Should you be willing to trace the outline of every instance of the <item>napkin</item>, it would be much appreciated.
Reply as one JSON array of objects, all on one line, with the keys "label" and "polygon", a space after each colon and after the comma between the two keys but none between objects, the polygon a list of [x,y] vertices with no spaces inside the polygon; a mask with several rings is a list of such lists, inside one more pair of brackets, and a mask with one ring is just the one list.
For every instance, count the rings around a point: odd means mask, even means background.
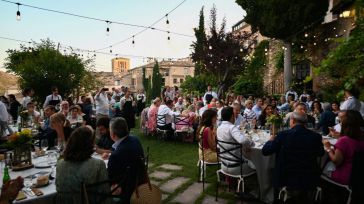
[{"label": "napkin", "polygon": [[16,201],[19,201],[27,198],[27,197],[23,191],[19,191],[19,192],[16,198]]},{"label": "napkin", "polygon": [[33,188],[31,189],[36,196],[40,196],[43,195],[43,192],[37,188]]}]

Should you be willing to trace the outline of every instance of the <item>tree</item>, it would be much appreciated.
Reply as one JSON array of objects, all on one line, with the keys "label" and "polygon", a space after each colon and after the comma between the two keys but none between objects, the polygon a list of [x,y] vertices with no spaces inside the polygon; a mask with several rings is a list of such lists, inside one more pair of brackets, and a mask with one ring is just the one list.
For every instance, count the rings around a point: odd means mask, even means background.
[{"label": "tree", "polygon": [[150,95],[150,82],[149,78],[146,77],[146,72],[145,67],[142,68],[143,82],[142,80],[144,90],[146,95],[147,101],[148,103],[151,100]]},{"label": "tree", "polygon": [[[356,24],[356,28],[352,32],[350,37],[346,40],[342,41],[343,42],[328,54],[327,58],[322,61],[319,67],[314,70],[316,75],[319,75],[326,82],[322,84],[321,90],[324,92],[325,100],[329,101],[342,100],[343,94],[343,90],[348,89],[356,89],[361,91],[360,99],[364,100],[364,79],[364,71],[363,67],[364,63],[364,17],[359,15]],[[364,1],[362,0],[360,5],[358,2],[359,9],[364,9]]]},{"label": "tree", "polygon": [[198,76],[203,71],[204,67],[203,61],[206,50],[206,43],[207,41],[205,29],[205,25],[204,20],[205,22],[204,13],[204,7],[202,7],[200,11],[199,22],[199,27],[194,29],[196,40],[191,46],[193,50],[192,54],[192,58],[195,62],[195,75]]},{"label": "tree", "polygon": [[[10,72],[19,76],[19,85],[21,89],[28,87],[33,88],[35,92],[35,96],[34,97],[38,102],[43,103],[46,96],[50,94],[52,86],[57,86],[61,94],[67,97],[78,90],[85,90],[94,88],[93,84],[97,82],[90,73],[91,69],[87,67],[93,60],[83,60],[75,54],[63,55],[55,48],[55,44],[48,39],[36,45],[32,48],[21,46],[20,50],[7,50],[8,56],[5,63],[5,68]],[[82,86],[88,83],[88,86]]]},{"label": "tree", "polygon": [[307,28],[313,26],[322,22],[328,8],[328,0],[298,0],[294,1],[290,0],[236,0],[236,3],[240,5],[247,13],[245,21],[251,25],[254,30],[259,30],[261,34],[267,37],[279,39],[283,40],[285,48],[284,61],[284,89],[288,89],[292,80],[292,72],[291,59],[292,47],[291,42],[298,34],[303,32]]},{"label": "tree", "polygon": [[266,68],[267,59],[265,54],[265,50],[267,49],[269,45],[269,41],[265,40],[259,43],[255,49],[254,52],[253,56],[247,65],[245,71],[240,75],[238,80],[233,86],[234,92],[238,94],[248,94],[258,96],[262,96],[264,92],[263,89],[263,82],[264,68]]},{"label": "tree", "polygon": [[152,98],[160,97],[161,93],[161,89],[163,84],[162,81],[162,77],[160,73],[159,65],[157,59],[153,68],[152,80],[151,97]]},{"label": "tree", "polygon": [[237,35],[225,32],[225,21],[224,19],[219,29],[217,28],[216,19],[217,12],[215,6],[210,10],[210,24],[209,33],[206,38],[206,42],[204,46],[203,52],[196,50],[197,46],[191,56],[195,62],[201,62],[204,68],[203,73],[207,75],[214,76],[217,78],[218,96],[222,97],[224,93],[230,86],[234,84],[234,80],[239,73],[243,72],[245,66],[247,62],[246,57],[252,49],[252,45],[255,44],[255,40],[250,40],[251,33],[244,33]]}]

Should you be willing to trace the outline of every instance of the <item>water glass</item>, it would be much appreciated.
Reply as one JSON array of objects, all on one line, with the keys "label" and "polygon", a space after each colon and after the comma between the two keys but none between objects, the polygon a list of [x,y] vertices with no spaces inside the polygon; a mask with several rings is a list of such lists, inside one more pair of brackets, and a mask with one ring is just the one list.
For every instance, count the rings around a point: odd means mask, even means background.
[{"label": "water glass", "polygon": [[41,139],[41,147],[44,152],[47,150],[48,146],[48,140],[47,139],[43,139],[42,141]]},{"label": "water glass", "polygon": [[31,175],[24,178],[24,186],[26,190],[26,191],[30,191],[33,184],[32,179],[33,176]]},{"label": "water glass", "polygon": [[48,163],[51,167],[51,172],[50,174],[53,178],[52,173],[53,175],[55,165],[57,164],[58,156],[57,152],[51,151],[49,152],[48,153],[48,159],[47,161]]}]

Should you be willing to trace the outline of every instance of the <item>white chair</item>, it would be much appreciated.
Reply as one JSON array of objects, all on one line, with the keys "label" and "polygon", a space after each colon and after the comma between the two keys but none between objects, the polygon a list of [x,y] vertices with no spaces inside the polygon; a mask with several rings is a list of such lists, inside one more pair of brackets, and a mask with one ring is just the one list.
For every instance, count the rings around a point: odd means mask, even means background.
[{"label": "white chair", "polygon": [[349,185],[344,185],[336,182],[332,180],[326,176],[325,175],[321,175],[321,178],[328,182],[337,186],[343,188],[347,190],[349,194],[348,197],[346,204],[350,204],[351,202],[352,189],[351,188]]},{"label": "white chair", "polygon": [[187,128],[184,128],[179,130],[175,130],[174,135],[175,139],[178,140],[180,140],[179,139],[183,141],[185,137],[188,137],[193,136],[194,131],[191,125],[188,117],[175,116],[174,119],[174,123],[177,127],[177,125],[181,125]]},{"label": "white chair", "polygon": [[[252,171],[248,173],[243,173],[243,165],[248,163],[247,162],[243,157],[242,152],[243,152],[243,148],[242,144],[238,143],[231,142],[227,142],[216,139],[217,143],[217,153],[218,159],[224,166],[229,167],[235,168],[236,167],[240,167],[240,174],[232,174],[227,172],[222,169],[220,169],[216,172],[217,176],[216,196],[215,200],[217,201],[218,197],[218,191],[220,180],[220,173],[221,173],[229,177],[235,178],[238,179],[237,191],[240,192],[245,192],[245,179],[257,173],[255,172],[257,171]],[[240,152],[240,156],[233,153],[236,152]],[[226,164],[224,163],[227,162],[231,165]]]},{"label": "white chair", "polygon": [[166,124],[166,115],[157,115],[157,129],[156,127],[157,133],[158,140],[159,139],[166,139],[167,137],[168,130],[163,130],[159,128],[158,129],[158,125],[161,126],[167,125]]}]

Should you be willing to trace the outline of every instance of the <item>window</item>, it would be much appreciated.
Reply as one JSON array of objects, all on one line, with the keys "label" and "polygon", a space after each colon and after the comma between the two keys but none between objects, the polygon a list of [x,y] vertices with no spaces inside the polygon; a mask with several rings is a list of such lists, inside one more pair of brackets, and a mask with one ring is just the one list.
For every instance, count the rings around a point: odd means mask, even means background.
[{"label": "window", "polygon": [[136,81],[133,77],[131,80],[132,80],[132,84],[135,85],[136,85]]},{"label": "window", "polygon": [[183,83],[184,79],[181,78],[180,81],[180,83]]},{"label": "window", "polygon": [[178,83],[176,78],[174,78],[173,81],[174,84],[177,84]]},{"label": "window", "polygon": [[185,68],[184,70],[184,74],[187,75],[189,74],[189,72],[188,68]]}]

